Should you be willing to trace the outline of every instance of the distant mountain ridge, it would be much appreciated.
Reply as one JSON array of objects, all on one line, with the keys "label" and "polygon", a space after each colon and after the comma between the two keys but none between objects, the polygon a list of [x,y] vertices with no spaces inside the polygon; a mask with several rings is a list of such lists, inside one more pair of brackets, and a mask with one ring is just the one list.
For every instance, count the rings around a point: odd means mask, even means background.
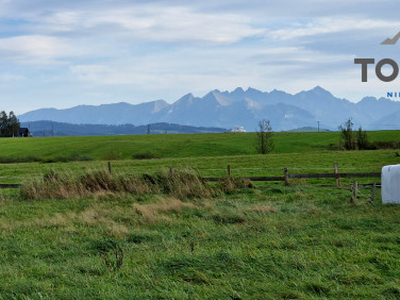
[{"label": "distant mountain ridge", "polygon": [[25,122],[46,120],[58,122],[77,124],[101,124],[112,125],[133,124],[137,126],[153,123],[171,123],[190,126],[229,128],[236,126],[243,126],[248,131],[254,131],[259,121],[263,119],[270,119],[273,131],[290,130],[305,127],[315,127],[318,121],[321,128],[335,130],[350,117],[356,126],[368,130],[400,129],[400,102],[382,98],[366,97],[357,103],[335,97],[328,91],[318,86],[310,90],[303,91],[293,95],[282,91],[274,90],[270,92],[263,92],[253,88],[244,89],[238,87],[232,92],[215,90],[210,92],[203,97],[196,97],[190,93],[170,104],[162,100],[147,102],[133,105],[125,102],[95,106],[89,105],[82,105],[66,109],[45,108],[29,112],[18,116],[21,122]]},{"label": "distant mountain ridge", "polygon": [[118,135],[131,135],[154,134],[162,134],[169,133],[167,134],[184,133],[212,133],[225,132],[228,130],[223,128],[205,127],[184,126],[176,124],[164,123],[159,123],[137,126],[130,124],[119,125],[85,124],[73,124],[50,121],[34,121],[30,122],[22,122],[20,126],[29,128],[31,134],[35,137],[64,136],[95,136]]}]

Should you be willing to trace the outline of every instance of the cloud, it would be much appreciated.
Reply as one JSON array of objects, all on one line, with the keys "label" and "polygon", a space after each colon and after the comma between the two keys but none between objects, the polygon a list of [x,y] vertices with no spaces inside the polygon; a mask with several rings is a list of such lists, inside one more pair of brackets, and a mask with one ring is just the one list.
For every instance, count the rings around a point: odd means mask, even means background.
[{"label": "cloud", "polygon": [[317,18],[301,22],[294,22],[285,26],[287,28],[282,28],[275,30],[269,31],[269,35],[278,40],[286,40],[319,35],[323,35],[342,32],[359,31],[363,31],[367,32],[371,30],[381,29],[390,30],[400,27],[400,21],[389,21],[377,19],[370,19],[360,18],[356,16],[350,17],[344,17],[338,16],[336,17]]},{"label": "cloud", "polygon": [[213,89],[233,89],[238,86],[251,86],[264,90],[278,88],[293,92],[321,85],[343,96],[355,86],[359,94],[371,90],[372,83],[366,87],[352,84],[359,81],[359,68],[353,64],[353,57],[396,57],[398,48],[385,48],[379,44],[386,38],[394,36],[400,29],[397,13],[398,2],[391,0],[356,0],[352,1],[304,0],[293,2],[275,0],[269,1],[209,0],[188,2],[183,0],[73,0],[65,1],[43,0],[20,0],[14,1],[0,0],[0,80],[7,90],[3,89],[0,96],[5,100],[18,94],[20,99],[26,98],[29,105],[41,107],[46,98],[54,106],[69,107],[64,101],[76,104],[80,101],[91,104],[133,99],[133,95],[143,96],[147,99],[167,98],[173,100],[188,92],[201,94]]},{"label": "cloud", "polygon": [[112,36],[129,38],[142,41],[177,42],[234,43],[245,38],[263,34],[263,29],[253,27],[251,18],[238,14],[220,12],[210,13],[197,12],[188,6],[176,6],[144,4],[138,5],[132,4],[119,6],[103,7],[78,8],[73,10],[60,10],[56,9],[45,14],[24,14],[24,18],[28,21],[29,25],[21,24],[22,28],[48,35],[53,35],[57,34],[73,36]]},{"label": "cloud", "polygon": [[80,55],[83,54],[65,39],[56,37],[37,35],[26,35],[24,36],[18,36],[0,39],[0,53],[3,61],[10,59],[19,63],[34,64],[42,64],[55,63],[57,59],[59,64],[62,58]]},{"label": "cloud", "polygon": [[134,37],[141,39],[166,42],[185,41],[193,41],[219,43],[233,43],[245,38],[262,34],[263,30],[251,27],[251,19],[243,16],[222,13],[212,14],[196,13],[185,7],[164,7],[158,8],[157,7],[136,7],[125,10],[113,10],[98,14],[86,22],[86,26],[93,27],[101,25],[117,25]]},{"label": "cloud", "polygon": [[341,66],[348,64],[352,66],[353,57],[349,55],[339,55],[310,50],[304,47],[277,47],[266,49],[255,49],[249,46],[243,46],[239,48],[214,47],[209,49],[202,49],[201,53],[195,53],[190,49],[181,49],[172,53],[165,53],[155,54],[138,59],[132,58],[127,58],[107,64],[95,65],[75,65],[70,68],[71,76],[78,82],[89,83],[97,87],[116,86],[123,88],[128,87],[133,90],[137,89],[155,92],[162,90],[161,97],[179,97],[181,93],[191,92],[200,93],[205,93],[214,88],[231,90],[238,86],[252,86],[265,90],[268,86],[272,89],[279,86],[288,86],[299,78],[308,78],[314,82],[318,82],[318,78],[327,77],[334,77],[341,72]]}]

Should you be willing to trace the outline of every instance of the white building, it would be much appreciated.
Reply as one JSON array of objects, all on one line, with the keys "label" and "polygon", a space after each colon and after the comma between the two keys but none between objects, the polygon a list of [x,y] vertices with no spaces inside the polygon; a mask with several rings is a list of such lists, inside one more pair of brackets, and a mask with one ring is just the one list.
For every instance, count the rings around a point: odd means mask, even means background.
[{"label": "white building", "polygon": [[243,132],[247,132],[246,131],[243,126],[235,126],[231,131],[235,133]]}]

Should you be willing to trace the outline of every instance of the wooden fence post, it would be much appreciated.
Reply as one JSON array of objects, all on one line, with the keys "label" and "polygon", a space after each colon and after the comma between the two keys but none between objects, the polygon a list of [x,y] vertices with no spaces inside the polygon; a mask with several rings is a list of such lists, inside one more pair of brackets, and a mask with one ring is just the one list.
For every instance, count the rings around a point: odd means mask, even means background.
[{"label": "wooden fence post", "polygon": [[111,175],[112,173],[112,169],[111,162],[108,162],[108,170]]},{"label": "wooden fence post", "polygon": [[173,175],[174,173],[174,168],[172,167],[170,167],[170,175]]},{"label": "wooden fence post", "polygon": [[284,179],[285,185],[289,185],[289,178],[288,169],[286,168],[284,168]]},{"label": "wooden fence post", "polygon": [[357,201],[358,184],[358,183],[359,182],[355,181],[352,184],[351,191],[352,189],[352,197],[350,202],[352,203],[356,203]]},{"label": "wooden fence post", "polygon": [[227,165],[227,172],[229,178],[231,175],[231,169],[230,165]]},{"label": "wooden fence post", "polygon": [[335,162],[334,165],[334,170],[336,185],[338,188],[340,185],[340,180],[338,167],[338,163]]}]

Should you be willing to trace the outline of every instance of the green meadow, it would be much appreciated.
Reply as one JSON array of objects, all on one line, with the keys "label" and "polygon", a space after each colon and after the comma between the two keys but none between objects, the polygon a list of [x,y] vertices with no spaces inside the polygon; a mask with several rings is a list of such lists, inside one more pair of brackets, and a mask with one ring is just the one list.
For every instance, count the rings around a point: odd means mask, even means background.
[{"label": "green meadow", "polygon": [[[135,154],[150,153],[159,158],[172,158],[195,157],[245,155],[256,154],[255,145],[255,133],[222,133],[218,134],[183,134],[115,136],[71,137],[63,137],[16,139],[4,139],[0,141],[1,152],[0,157],[18,160],[54,160],[62,158],[85,157],[96,160],[115,160],[132,159]],[[312,132],[283,132],[274,134],[275,148],[273,154],[314,152],[329,150],[329,145],[338,143],[340,139],[340,132],[322,132],[318,133]],[[400,139],[400,131],[374,131],[368,133],[369,141],[391,141]]]},{"label": "green meadow", "polygon": [[[331,172],[336,161],[341,170],[351,172],[379,172],[383,164],[397,164],[396,150],[364,151],[335,151],[335,146],[339,143],[340,137],[338,132],[305,133],[274,133],[275,148],[270,155],[258,155],[255,149],[256,137],[254,133],[237,134],[229,133],[214,134],[152,135],[96,137],[66,137],[15,139],[0,139],[0,162],[3,162],[0,174],[0,181],[10,180],[14,182],[25,178],[40,177],[51,169],[63,171],[83,171],[87,169],[107,168],[107,162],[111,162],[114,169],[123,172],[153,172],[165,168],[192,168],[198,170],[204,176],[225,176],[227,165],[231,165],[234,176],[281,175],[284,167],[294,172],[318,173]],[[400,141],[400,131],[378,131],[368,133],[370,141]]]},{"label": "green meadow", "polygon": [[[220,183],[204,183],[200,177],[212,176],[226,177],[228,164],[233,178],[253,176],[282,176],[284,167],[291,173],[333,173],[333,163],[338,163],[340,172],[380,172],[383,165],[400,163],[399,149],[356,151],[338,151],[339,132],[303,133],[292,132],[274,134],[275,148],[269,155],[257,155],[255,149],[255,134],[212,134],[0,139],[0,183],[23,183],[20,189],[3,190],[0,195],[0,299],[399,299],[400,292],[400,206],[381,204],[379,188],[374,202],[370,202],[371,188],[360,189],[357,203],[351,203],[350,180],[343,180],[341,187],[321,188],[314,184],[335,184],[332,180],[299,180],[286,187],[280,182],[252,185],[245,181],[227,179]],[[367,132],[370,141],[400,141],[400,131]],[[363,178],[362,183],[380,182],[379,178]],[[171,166],[175,169],[175,175],[168,176]],[[111,175],[108,169],[109,161],[112,169]]]}]

